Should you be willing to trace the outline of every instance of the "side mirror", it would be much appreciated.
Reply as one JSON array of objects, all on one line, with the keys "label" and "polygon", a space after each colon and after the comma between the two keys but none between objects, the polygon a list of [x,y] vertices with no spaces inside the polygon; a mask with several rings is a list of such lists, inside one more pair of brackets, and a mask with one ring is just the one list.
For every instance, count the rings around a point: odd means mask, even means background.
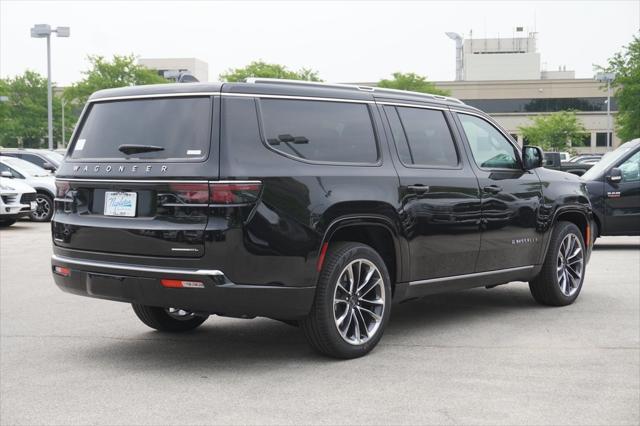
[{"label": "side mirror", "polygon": [[615,183],[619,183],[622,179],[622,172],[620,168],[615,167],[610,170],[608,175],[607,178],[610,182]]},{"label": "side mirror", "polygon": [[13,176],[11,172],[9,171],[2,171],[0,174],[1,177],[8,178],[13,178]]},{"label": "side mirror", "polygon": [[534,146],[527,146],[522,147],[522,152],[523,166],[525,170],[529,170],[544,166],[543,165],[543,160],[544,156],[541,148]]},{"label": "side mirror", "polygon": [[56,167],[52,164],[48,162],[45,162],[42,167],[44,169],[50,171],[56,171]]}]

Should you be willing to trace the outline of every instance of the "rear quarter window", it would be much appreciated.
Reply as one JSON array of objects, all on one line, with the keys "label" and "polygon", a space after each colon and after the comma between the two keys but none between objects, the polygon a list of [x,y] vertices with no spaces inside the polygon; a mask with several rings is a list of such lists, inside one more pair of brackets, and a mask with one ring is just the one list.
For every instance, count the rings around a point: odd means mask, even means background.
[{"label": "rear quarter window", "polygon": [[272,149],[288,156],[313,162],[374,164],[378,162],[379,154],[368,105],[361,103],[274,99],[259,99],[262,125],[266,144]]},{"label": "rear quarter window", "polygon": [[[70,159],[155,160],[202,160],[207,157],[211,138],[212,100],[208,97],[162,98],[99,102],[91,104],[74,143],[70,155]],[[149,145],[163,149],[157,151],[126,154],[117,149],[122,145]]]}]

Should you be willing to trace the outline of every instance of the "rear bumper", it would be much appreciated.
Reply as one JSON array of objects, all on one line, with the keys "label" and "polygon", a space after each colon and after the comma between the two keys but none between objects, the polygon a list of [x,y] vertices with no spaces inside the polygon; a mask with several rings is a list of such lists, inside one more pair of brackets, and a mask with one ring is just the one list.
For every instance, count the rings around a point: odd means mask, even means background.
[{"label": "rear bumper", "polygon": [[[315,292],[315,287],[295,287],[238,285],[229,281],[221,270],[201,270],[177,268],[166,268],[88,260],[52,255],[52,269],[56,266],[64,267],[70,270],[69,276],[63,276],[54,272],[53,277],[59,288],[66,292],[89,297],[153,306],[179,308],[194,312],[239,317],[247,317],[262,316],[280,319],[298,319],[307,315],[311,308]],[[161,285],[161,279],[198,281],[204,283],[204,288],[166,288]]]}]

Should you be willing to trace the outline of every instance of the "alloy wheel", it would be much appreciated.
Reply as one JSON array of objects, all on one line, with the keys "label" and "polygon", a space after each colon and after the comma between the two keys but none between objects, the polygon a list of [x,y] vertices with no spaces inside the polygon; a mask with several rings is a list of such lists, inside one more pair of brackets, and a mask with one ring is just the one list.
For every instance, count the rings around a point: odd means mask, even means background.
[{"label": "alloy wheel", "polygon": [[582,247],[578,238],[575,234],[571,233],[564,237],[560,246],[557,261],[557,272],[558,284],[562,293],[569,297],[574,295],[579,288],[584,270],[584,255]]},{"label": "alloy wheel", "polygon": [[335,325],[342,338],[348,343],[354,345],[360,345],[371,339],[376,333],[382,323],[385,305],[385,289],[382,275],[377,267],[367,259],[358,259],[349,263],[340,274],[334,292],[333,304]]},{"label": "alloy wheel", "polygon": [[32,213],[32,218],[36,220],[42,220],[46,219],[49,215],[51,211],[51,206],[49,200],[43,196],[38,194],[36,197],[36,201],[37,205],[35,210]]}]

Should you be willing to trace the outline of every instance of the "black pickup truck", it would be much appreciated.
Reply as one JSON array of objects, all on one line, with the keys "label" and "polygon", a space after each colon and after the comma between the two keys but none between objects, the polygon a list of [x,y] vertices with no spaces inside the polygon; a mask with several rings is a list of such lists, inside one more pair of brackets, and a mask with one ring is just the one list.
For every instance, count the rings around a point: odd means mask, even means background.
[{"label": "black pickup truck", "polygon": [[561,160],[560,153],[554,152],[544,152],[544,167],[550,169],[562,171],[574,174],[578,176],[581,176],[594,165],[588,164],[568,162],[562,162]]}]

